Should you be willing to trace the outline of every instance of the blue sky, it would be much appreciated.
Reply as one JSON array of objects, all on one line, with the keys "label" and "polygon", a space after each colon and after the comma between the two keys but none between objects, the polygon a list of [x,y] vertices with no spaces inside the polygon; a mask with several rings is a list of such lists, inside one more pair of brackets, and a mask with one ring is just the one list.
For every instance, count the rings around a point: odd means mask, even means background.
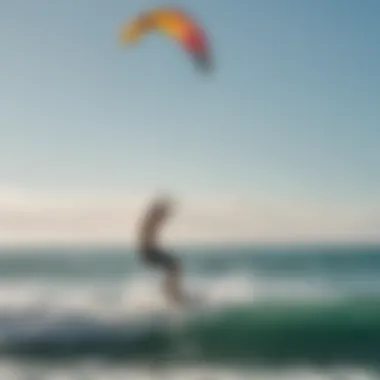
[{"label": "blue sky", "polygon": [[3,185],[54,192],[146,193],[161,187],[178,194],[227,195],[273,199],[277,202],[291,199],[326,204],[353,204],[370,209],[380,203],[380,106],[380,50],[378,39],[380,32],[380,3],[376,0],[263,0],[259,1],[179,0],[172,4],[183,6],[197,16],[209,33],[215,55],[216,71],[211,77],[200,76],[178,47],[167,39],[153,36],[145,40],[139,47],[127,50],[120,46],[117,39],[121,25],[142,10],[165,3],[159,1],[115,0],[78,0],[56,1],[4,0],[0,17],[0,41],[2,52],[0,79],[2,93],[0,119],[0,177]]}]

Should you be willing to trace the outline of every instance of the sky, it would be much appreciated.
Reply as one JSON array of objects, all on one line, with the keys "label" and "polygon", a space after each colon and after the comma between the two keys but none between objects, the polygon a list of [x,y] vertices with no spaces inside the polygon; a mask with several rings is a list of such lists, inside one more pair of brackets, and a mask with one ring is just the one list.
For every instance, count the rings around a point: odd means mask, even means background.
[{"label": "sky", "polygon": [[183,208],[169,234],[173,240],[199,241],[242,240],[380,240],[380,106],[380,46],[380,3],[376,0],[252,0],[248,1],[204,0],[180,0],[169,3],[189,10],[204,26],[210,39],[215,62],[215,73],[202,76],[173,41],[156,35],[150,36],[134,48],[124,49],[117,40],[120,28],[140,12],[167,3],[151,0],[77,0],[57,1],[1,0],[0,43],[2,53],[0,71],[0,230],[0,243],[61,242],[124,242],[132,240],[134,222],[147,199],[158,191],[169,191],[178,198]]}]

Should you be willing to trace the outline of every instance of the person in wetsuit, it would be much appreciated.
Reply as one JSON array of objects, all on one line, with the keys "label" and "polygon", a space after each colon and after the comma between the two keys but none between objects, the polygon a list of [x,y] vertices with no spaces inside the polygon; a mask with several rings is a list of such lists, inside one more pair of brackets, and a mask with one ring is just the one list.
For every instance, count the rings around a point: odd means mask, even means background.
[{"label": "person in wetsuit", "polygon": [[158,236],[164,224],[172,214],[173,208],[173,203],[167,198],[157,199],[152,203],[143,217],[139,226],[138,237],[138,245],[140,257],[146,265],[163,270],[166,276],[164,286],[164,291],[167,297],[172,301],[182,304],[185,300],[184,294],[182,292],[180,284],[181,270],[178,260],[170,254],[158,246]]}]

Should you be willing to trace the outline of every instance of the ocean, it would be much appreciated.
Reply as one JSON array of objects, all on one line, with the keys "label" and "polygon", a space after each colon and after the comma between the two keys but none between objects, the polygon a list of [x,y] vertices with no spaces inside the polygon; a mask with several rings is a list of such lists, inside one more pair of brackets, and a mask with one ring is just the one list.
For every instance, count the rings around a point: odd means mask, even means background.
[{"label": "ocean", "polygon": [[0,253],[0,380],[59,379],[139,379],[163,380],[212,379],[219,380],[268,379],[372,379],[380,378],[380,245],[317,245],[257,246],[188,247],[177,250],[185,270],[185,287],[192,293],[203,297],[203,305],[187,311],[172,310],[161,294],[161,274],[146,268],[137,260],[133,250],[117,248],[2,249]]}]

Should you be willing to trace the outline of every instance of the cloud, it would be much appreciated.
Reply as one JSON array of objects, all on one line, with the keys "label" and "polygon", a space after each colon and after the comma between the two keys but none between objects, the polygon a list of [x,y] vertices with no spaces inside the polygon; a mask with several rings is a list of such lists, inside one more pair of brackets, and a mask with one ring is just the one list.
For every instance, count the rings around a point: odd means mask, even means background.
[{"label": "cloud", "polygon": [[[191,199],[185,199],[179,205],[178,213],[164,231],[163,240],[169,243],[238,242],[296,242],[319,241],[380,241],[380,211],[368,210],[359,208],[335,207],[303,203],[277,203],[273,201],[254,199],[235,199],[228,197],[205,198],[195,197]],[[136,223],[149,198],[141,196],[100,197],[92,196],[46,195],[3,189],[0,193],[0,245],[54,244],[128,244],[133,243],[136,230]]]}]

